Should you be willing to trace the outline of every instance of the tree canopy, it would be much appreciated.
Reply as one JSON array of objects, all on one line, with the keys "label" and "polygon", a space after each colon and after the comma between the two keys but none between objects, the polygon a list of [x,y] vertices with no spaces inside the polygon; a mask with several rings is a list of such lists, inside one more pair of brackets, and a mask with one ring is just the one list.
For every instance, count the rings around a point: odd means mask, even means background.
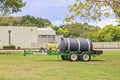
[{"label": "tree canopy", "polygon": [[98,40],[101,41],[109,41],[107,42],[112,41],[120,41],[120,27],[118,26],[108,25],[103,28],[104,29],[99,30],[98,35]]},{"label": "tree canopy", "polygon": [[102,42],[107,42],[116,41],[120,41],[120,27],[118,26],[108,25],[102,28],[101,28],[97,26],[90,25],[87,23],[82,23],[84,24],[79,23],[75,23],[73,24],[69,24],[63,25],[59,27],[56,26],[52,27],[56,32],[58,35],[63,35],[64,37],[68,37],[83,38],[88,38],[95,42],[99,42],[97,41]]},{"label": "tree canopy", "polygon": [[89,38],[93,41],[98,41],[98,31],[101,29],[97,26],[90,25],[86,23],[83,24],[79,23],[75,23],[73,24],[69,24],[63,25],[59,27],[53,27],[53,29],[57,31],[55,32],[59,35],[61,35],[61,34],[65,37],[74,37],[77,38],[75,37],[79,38],[83,37],[84,38]]},{"label": "tree canopy", "polygon": [[30,26],[39,27],[43,27],[50,26],[51,25],[51,21],[50,20],[38,17],[37,18],[33,16],[29,15],[24,15],[26,16],[18,17],[14,17],[10,16],[5,18],[1,17],[0,18],[0,26]]},{"label": "tree canopy", "polygon": [[21,0],[0,0],[0,12],[3,16],[4,13],[4,15],[14,13],[16,13],[22,10],[20,9],[25,6],[25,2],[24,2]]},{"label": "tree canopy", "polygon": [[74,20],[74,19],[76,16],[81,18],[83,19],[87,19],[87,20],[91,19],[94,20],[98,20],[100,21],[103,16],[108,17],[109,17],[110,13],[110,8],[115,15],[116,15],[116,19],[117,17],[120,21],[120,0],[75,0],[75,2],[71,5],[68,7],[68,9],[71,14],[66,17],[65,20],[68,22],[72,20]]},{"label": "tree canopy", "polygon": [[21,18],[21,22],[19,22],[21,26],[30,26],[43,27],[51,25],[51,23],[48,19],[40,18],[39,17],[35,18],[34,16],[26,15]]}]

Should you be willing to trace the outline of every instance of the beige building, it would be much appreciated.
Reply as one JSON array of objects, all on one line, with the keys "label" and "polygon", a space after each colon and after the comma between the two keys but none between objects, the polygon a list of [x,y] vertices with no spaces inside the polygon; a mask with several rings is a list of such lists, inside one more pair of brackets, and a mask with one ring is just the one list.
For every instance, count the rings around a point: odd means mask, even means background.
[{"label": "beige building", "polygon": [[62,36],[63,37],[62,35],[56,35],[56,32],[52,29],[49,27],[47,28],[38,28],[37,31],[38,32],[37,37],[37,43],[32,43],[31,46],[33,48],[38,48],[42,47],[46,48],[48,43],[56,43],[57,45],[58,46],[60,42]]},{"label": "beige building", "polygon": [[52,43],[50,42],[58,43],[60,42],[60,38],[63,36],[59,35],[56,35],[55,31],[53,29],[49,28],[45,28],[29,27],[14,27],[8,26],[10,27],[4,26],[0,26],[0,48],[1,48],[5,45],[9,45],[9,43],[12,44],[16,45],[16,49],[17,47],[24,48],[35,48],[46,47],[47,43]]}]

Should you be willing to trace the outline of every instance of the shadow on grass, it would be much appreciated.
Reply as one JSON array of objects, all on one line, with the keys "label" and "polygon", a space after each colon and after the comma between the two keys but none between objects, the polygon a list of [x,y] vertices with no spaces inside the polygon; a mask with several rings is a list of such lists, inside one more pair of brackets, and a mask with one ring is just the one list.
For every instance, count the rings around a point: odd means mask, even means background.
[{"label": "shadow on grass", "polygon": [[[34,60],[37,62],[65,62],[63,60]],[[66,63],[67,60],[65,60]]]},{"label": "shadow on grass", "polygon": [[105,60],[91,60],[91,62],[105,62]]},{"label": "shadow on grass", "polygon": [[[83,61],[79,61],[81,60],[75,61],[63,60],[36,60],[34,61],[41,62],[85,62]],[[92,61],[87,61],[90,62],[105,62],[105,60],[90,60]]]},{"label": "shadow on grass", "polygon": [[0,55],[17,55],[15,54],[21,55],[21,52],[0,52]]}]

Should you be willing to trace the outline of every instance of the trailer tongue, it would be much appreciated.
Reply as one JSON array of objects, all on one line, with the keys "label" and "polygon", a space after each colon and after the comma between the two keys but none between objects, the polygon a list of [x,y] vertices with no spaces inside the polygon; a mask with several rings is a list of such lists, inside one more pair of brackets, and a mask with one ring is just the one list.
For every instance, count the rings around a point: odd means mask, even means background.
[{"label": "trailer tongue", "polygon": [[[56,51],[56,44],[52,43],[54,44],[49,43],[51,44],[48,44],[46,53],[48,54],[46,55],[60,55],[63,61],[64,60],[75,61],[79,60],[84,61],[90,61],[92,56],[94,57],[103,53],[103,51],[101,50],[97,50],[93,49],[93,45],[91,40],[90,39],[82,38],[61,38],[61,42]],[[28,54],[31,52],[26,52],[26,54],[24,50],[24,55]]]}]

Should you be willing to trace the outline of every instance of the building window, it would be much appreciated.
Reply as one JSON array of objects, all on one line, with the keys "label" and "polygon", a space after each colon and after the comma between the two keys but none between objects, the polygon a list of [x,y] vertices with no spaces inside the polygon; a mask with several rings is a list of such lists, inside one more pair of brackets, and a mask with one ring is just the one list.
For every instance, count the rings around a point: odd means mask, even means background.
[{"label": "building window", "polygon": [[55,35],[39,35],[38,38],[38,43],[44,43],[55,42]]}]

